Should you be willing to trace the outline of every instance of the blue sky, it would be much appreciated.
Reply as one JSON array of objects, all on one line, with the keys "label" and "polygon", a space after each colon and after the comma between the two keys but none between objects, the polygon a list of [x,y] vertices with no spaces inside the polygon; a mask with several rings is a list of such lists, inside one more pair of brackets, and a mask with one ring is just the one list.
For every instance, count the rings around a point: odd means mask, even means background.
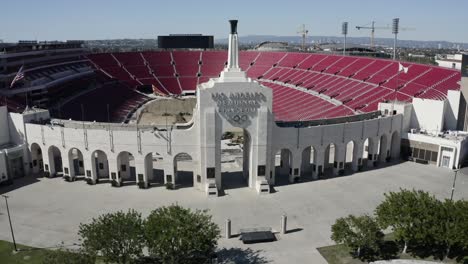
[{"label": "blue sky", "polygon": [[[348,21],[350,25],[349,36],[368,36],[370,32],[354,30],[355,25],[364,25],[375,19],[379,27],[390,24],[393,17],[400,17],[402,27],[412,27],[416,30],[403,32],[399,35],[399,39],[430,40],[444,40],[458,42],[468,42],[467,0],[394,0],[390,1],[372,0],[283,0],[279,1],[251,0],[236,0],[232,1],[214,0],[136,0],[132,1],[114,0],[0,0],[0,39],[7,41],[16,41],[20,39],[55,40],[78,39],[143,38],[156,38],[156,35],[174,33],[201,33],[215,36],[215,38],[224,38],[229,31],[227,20],[233,18],[240,19],[238,31],[240,35],[294,35],[301,24],[305,24],[312,35],[339,35],[342,21]],[[376,37],[391,37],[390,31],[376,31]]]}]

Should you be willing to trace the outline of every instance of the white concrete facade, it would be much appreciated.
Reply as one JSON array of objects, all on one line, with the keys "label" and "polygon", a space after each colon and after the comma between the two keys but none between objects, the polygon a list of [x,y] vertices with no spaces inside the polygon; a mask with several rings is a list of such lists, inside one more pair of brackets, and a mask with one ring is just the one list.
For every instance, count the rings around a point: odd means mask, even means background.
[{"label": "white concrete facade", "polygon": [[[244,132],[243,174],[249,187],[260,193],[269,193],[280,177],[286,177],[289,182],[297,182],[303,177],[319,178],[327,170],[334,175],[341,175],[347,169],[357,171],[364,166],[373,166],[380,162],[399,157],[403,118],[402,114],[383,116],[362,121],[309,127],[281,127],[276,124],[272,107],[273,101],[272,90],[248,78],[238,65],[237,31],[233,26],[229,38],[229,62],[219,77],[197,86],[197,102],[191,122],[164,127],[147,127],[102,123],[88,123],[60,120],[44,123],[50,117],[47,110],[29,112],[22,114],[10,114],[11,122],[18,132],[8,137],[25,143],[24,157],[32,174],[44,173],[49,176],[62,175],[71,181],[80,176],[85,178],[90,185],[107,180],[117,187],[133,177],[140,188],[148,187],[156,169],[163,171],[164,183],[174,185],[178,183],[177,159],[182,156],[191,157],[193,168],[193,187],[211,195],[216,195],[222,190],[221,151],[221,138],[224,132],[241,128]],[[275,165],[278,152],[281,165]],[[154,162],[155,157],[165,162]]]}]

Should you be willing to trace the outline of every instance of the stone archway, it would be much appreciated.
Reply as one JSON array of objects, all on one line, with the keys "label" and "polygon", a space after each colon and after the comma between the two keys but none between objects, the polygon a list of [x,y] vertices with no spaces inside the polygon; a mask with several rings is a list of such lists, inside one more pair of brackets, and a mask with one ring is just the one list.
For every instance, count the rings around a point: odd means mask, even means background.
[{"label": "stone archway", "polygon": [[39,144],[35,143],[32,143],[30,149],[31,154],[32,170],[32,174],[35,176],[41,176],[44,171],[44,166],[42,150]]},{"label": "stone archway", "polygon": [[156,152],[150,152],[152,153],[148,153],[145,157],[145,172],[148,179],[148,187],[150,187],[154,185],[164,185],[164,174],[163,163],[164,161],[163,156]]},{"label": "stone archway", "polygon": [[136,176],[135,159],[133,155],[129,152],[127,151],[121,151],[117,156],[117,157],[118,179],[122,185],[129,185],[136,184]]},{"label": "stone archway", "polygon": [[91,157],[92,173],[95,177],[96,183],[109,181],[109,164],[107,155],[104,151],[100,150],[96,150],[92,152]]},{"label": "stone archway", "polygon": [[49,147],[48,152],[48,159],[49,164],[45,164],[45,170],[50,172],[50,177],[61,176],[63,175],[63,171],[62,156],[60,149],[57,147],[53,145]]},{"label": "stone archway", "polygon": [[82,179],[85,177],[85,173],[84,160],[82,152],[77,148],[73,148],[68,151],[69,164],[69,174],[71,178],[71,180]]},{"label": "stone archway", "polygon": [[280,185],[289,184],[290,182],[290,175],[292,175],[292,158],[293,158],[291,150],[290,150],[286,148],[282,148],[275,153],[275,158],[274,162],[275,168],[275,185]]},{"label": "stone archway", "polygon": [[176,188],[193,187],[197,179],[195,179],[194,167],[194,163],[192,158],[189,154],[185,153],[178,153],[174,158],[174,175],[175,179],[174,180]]},{"label": "stone archway", "polygon": [[232,128],[224,131],[222,135],[220,144],[221,164],[221,185],[223,190],[234,189],[249,186],[250,166],[251,137],[248,131],[242,128]]}]

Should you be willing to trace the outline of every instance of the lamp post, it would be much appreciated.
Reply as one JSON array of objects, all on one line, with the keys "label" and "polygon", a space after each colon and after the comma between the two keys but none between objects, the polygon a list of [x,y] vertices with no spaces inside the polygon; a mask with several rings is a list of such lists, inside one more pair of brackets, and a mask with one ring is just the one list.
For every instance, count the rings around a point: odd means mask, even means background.
[{"label": "lamp post", "polygon": [[455,173],[454,175],[452,189],[451,194],[450,201],[453,201],[453,199],[455,188],[456,180],[459,169],[455,169],[454,171]]},{"label": "lamp post", "polygon": [[5,198],[6,207],[9,221],[9,223],[11,231],[12,238],[14,246],[14,250],[17,251],[18,251],[14,235],[14,233],[11,220],[9,209],[8,203],[8,199],[9,197],[5,195],[3,195],[1,196]]}]

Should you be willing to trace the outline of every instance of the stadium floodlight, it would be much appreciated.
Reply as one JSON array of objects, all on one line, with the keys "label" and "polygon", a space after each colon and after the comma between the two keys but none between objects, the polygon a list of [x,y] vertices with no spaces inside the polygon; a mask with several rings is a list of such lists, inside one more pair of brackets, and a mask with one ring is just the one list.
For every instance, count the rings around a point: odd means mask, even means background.
[{"label": "stadium floodlight", "polygon": [[343,55],[347,54],[346,53],[346,39],[348,32],[348,22],[343,22],[342,25],[342,33],[344,36],[344,40]]},{"label": "stadium floodlight", "polygon": [[393,55],[393,59],[396,60],[396,56],[397,40],[397,36],[399,32],[399,18],[394,18],[392,22],[392,34],[394,34],[394,40]]}]

